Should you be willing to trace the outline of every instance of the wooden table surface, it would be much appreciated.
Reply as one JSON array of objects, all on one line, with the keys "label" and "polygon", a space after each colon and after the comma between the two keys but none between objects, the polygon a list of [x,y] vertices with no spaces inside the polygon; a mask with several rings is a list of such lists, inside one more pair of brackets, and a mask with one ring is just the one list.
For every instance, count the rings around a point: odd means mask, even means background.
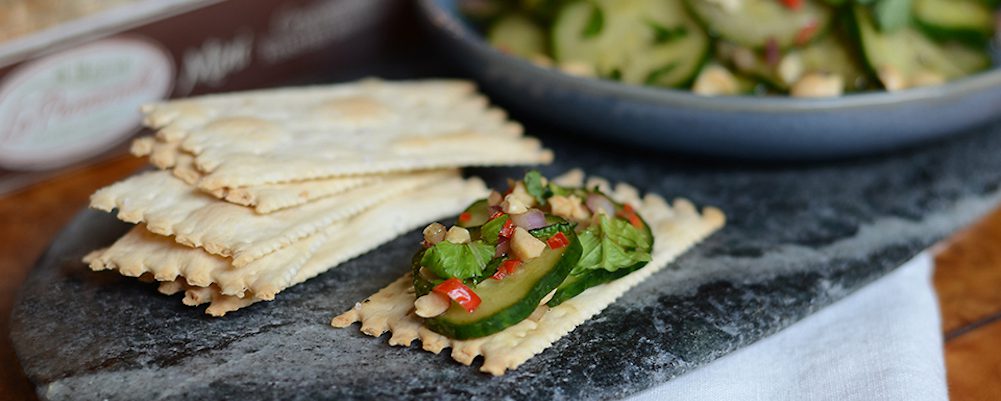
[{"label": "wooden table surface", "polygon": [[[950,394],[953,400],[1001,400],[1001,208],[978,223],[945,242],[936,257],[935,285],[939,294],[942,311],[945,353]],[[24,376],[13,351],[9,337],[10,312],[19,287],[36,259],[40,256],[51,239],[87,202],[89,196],[94,190],[124,177],[141,168],[145,162],[131,157],[120,157],[72,172],[14,194],[0,197],[0,284],[0,399],[9,400],[35,399],[33,387]]]}]

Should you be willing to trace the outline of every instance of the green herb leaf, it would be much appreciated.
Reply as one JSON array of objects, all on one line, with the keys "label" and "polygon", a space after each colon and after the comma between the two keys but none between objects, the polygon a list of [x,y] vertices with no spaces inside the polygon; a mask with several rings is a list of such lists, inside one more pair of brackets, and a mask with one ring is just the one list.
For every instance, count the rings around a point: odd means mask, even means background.
[{"label": "green herb leaf", "polygon": [[535,170],[530,170],[524,177],[523,181],[527,192],[534,197],[537,202],[541,205],[546,204],[547,194],[547,189],[545,185],[543,185],[543,179],[542,174]]},{"label": "green herb leaf", "polygon": [[682,38],[687,35],[687,30],[685,26],[680,26],[673,28],[668,28],[653,20],[647,20],[646,23],[654,31],[654,43],[661,44],[673,41],[676,39]]},{"label": "green herb leaf", "polygon": [[592,11],[586,26],[582,34],[583,38],[590,38],[598,36],[602,32],[604,24],[604,16],[602,10],[596,5],[592,4]]},{"label": "green herb leaf", "polygon": [[481,227],[480,238],[488,244],[497,245],[499,234],[505,223],[510,218],[506,215],[503,215],[487,222]]},{"label": "green herb leaf", "polygon": [[549,192],[554,195],[569,196],[575,192],[571,189],[557,185],[557,184],[550,182],[548,185]]},{"label": "green herb leaf", "polygon": [[601,244],[600,235],[595,227],[591,227],[577,235],[578,239],[582,246],[582,252],[581,256],[571,274],[578,274],[588,270],[599,268],[601,260]]},{"label": "green herb leaf", "polygon": [[645,231],[636,228],[623,218],[600,215],[598,222],[577,235],[583,250],[582,255],[574,269],[573,274],[580,274],[587,270],[602,269],[613,272],[619,269],[632,266],[637,263],[650,261],[651,240]]},{"label": "green herb leaf", "polygon": [[456,244],[446,241],[442,241],[425,251],[420,264],[438,276],[445,279],[454,277],[463,280],[480,276],[492,258],[495,251],[494,246],[478,241],[461,244]]},{"label": "green herb leaf", "polygon": [[654,70],[649,73],[645,80],[645,85],[655,85],[661,78],[663,76],[669,73],[675,69],[678,65],[678,63],[674,62],[658,68]]}]

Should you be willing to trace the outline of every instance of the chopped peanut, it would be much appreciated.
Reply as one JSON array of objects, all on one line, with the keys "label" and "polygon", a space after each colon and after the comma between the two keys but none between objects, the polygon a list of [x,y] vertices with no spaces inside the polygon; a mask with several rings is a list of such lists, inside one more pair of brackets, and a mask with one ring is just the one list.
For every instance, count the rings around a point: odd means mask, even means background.
[{"label": "chopped peanut", "polygon": [[432,292],[416,299],[415,304],[415,314],[423,318],[432,318],[441,315],[450,307],[451,303],[450,299],[444,295]]},{"label": "chopped peanut", "polygon": [[487,202],[489,206],[496,206],[500,204],[503,200],[503,197],[499,192],[495,191],[491,191],[487,198]]},{"label": "chopped peanut", "polygon": [[938,85],[943,83],[947,80],[943,75],[929,71],[919,71],[912,75],[911,82],[912,86],[916,87]]},{"label": "chopped peanut", "polygon": [[520,260],[525,261],[540,256],[546,247],[545,243],[531,235],[528,231],[521,227],[517,227],[514,232],[510,245],[512,254]]},{"label": "chopped peanut", "polygon": [[778,65],[778,76],[787,84],[792,84],[798,81],[803,77],[804,71],[804,64],[801,56],[795,52],[791,52],[781,59]]},{"label": "chopped peanut", "polygon": [[511,195],[507,196],[501,204],[502,209],[505,213],[512,214],[521,214],[526,212],[530,208],[518,198]]},{"label": "chopped peanut", "polygon": [[836,74],[811,73],[805,75],[797,82],[791,88],[790,94],[795,97],[825,97],[840,96],[843,92],[844,82],[841,76]]},{"label": "chopped peanut", "polygon": [[428,244],[432,245],[436,244],[440,242],[445,238],[445,234],[446,230],[444,225],[436,222],[429,225],[423,230],[424,239]]},{"label": "chopped peanut", "polygon": [[885,65],[878,68],[877,73],[880,80],[888,91],[894,91],[907,88],[908,85],[904,76],[899,70],[890,65]]},{"label": "chopped peanut", "polygon": [[530,208],[535,205],[535,198],[529,194],[522,183],[518,181],[515,185],[511,193],[506,196],[501,204],[501,206],[504,212],[510,214],[521,214],[526,212]]},{"label": "chopped peanut", "polygon": [[590,213],[581,200],[575,194],[568,197],[558,195],[554,195],[548,199],[552,209],[552,214],[574,221],[583,221],[590,218]]},{"label": "chopped peanut", "polygon": [[724,67],[717,65],[709,65],[700,72],[693,85],[693,92],[700,95],[710,96],[721,95],[733,95],[739,92],[738,84],[734,76]]},{"label": "chopped peanut", "polygon": [[559,69],[563,72],[570,75],[585,77],[593,77],[597,76],[597,72],[593,66],[585,62],[573,61],[567,61],[569,62],[564,62],[559,65]]},{"label": "chopped peanut", "polygon": [[457,226],[452,226],[447,232],[445,236],[445,240],[452,243],[456,244],[460,244],[470,242],[471,239],[469,231],[467,229]]},{"label": "chopped peanut", "polygon": [[527,190],[522,182],[518,182],[514,187],[512,191],[508,196],[515,196],[522,200],[527,206],[531,207],[535,205],[535,199],[532,195],[527,192]]}]

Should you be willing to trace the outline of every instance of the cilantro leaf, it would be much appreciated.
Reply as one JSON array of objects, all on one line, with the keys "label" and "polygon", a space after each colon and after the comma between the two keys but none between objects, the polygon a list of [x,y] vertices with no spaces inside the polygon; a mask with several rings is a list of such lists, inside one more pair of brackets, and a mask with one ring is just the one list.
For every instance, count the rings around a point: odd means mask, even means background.
[{"label": "cilantro leaf", "polygon": [[523,180],[526,191],[535,198],[535,199],[540,205],[546,203],[547,187],[543,183],[543,179],[542,174],[535,170],[530,170],[525,176]]},{"label": "cilantro leaf", "polygon": [[602,10],[596,5],[591,4],[593,8],[585,27],[581,34],[582,38],[592,38],[598,36],[602,31],[604,27],[604,15]]},{"label": "cilantro leaf", "polygon": [[506,214],[490,220],[481,226],[480,237],[485,243],[496,245],[498,242],[500,232],[507,220],[510,220]]},{"label": "cilantro leaf", "polygon": [[456,244],[446,241],[442,241],[425,251],[420,264],[441,278],[451,278],[466,279],[480,276],[494,255],[494,247],[481,241],[460,244]]},{"label": "cilantro leaf", "polygon": [[602,214],[598,217],[599,221],[577,235],[582,247],[582,255],[571,274],[581,274],[588,270],[602,269],[613,272],[619,269],[629,267],[642,262],[649,262],[651,258],[650,252],[651,240],[645,231],[639,230],[623,218],[611,217]]},{"label": "cilantro leaf", "polygon": [[659,44],[667,43],[683,37],[687,35],[687,29],[683,26],[678,26],[673,28],[669,28],[653,20],[647,19],[646,24],[654,31],[654,43]]}]

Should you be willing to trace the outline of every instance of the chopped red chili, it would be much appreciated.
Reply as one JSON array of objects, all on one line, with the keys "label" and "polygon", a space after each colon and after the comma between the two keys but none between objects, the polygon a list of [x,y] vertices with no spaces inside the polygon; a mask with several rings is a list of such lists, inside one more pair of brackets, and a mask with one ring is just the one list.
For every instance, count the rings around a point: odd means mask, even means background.
[{"label": "chopped red chili", "polygon": [[522,261],[515,259],[510,259],[505,261],[499,266],[497,270],[492,276],[493,279],[500,280],[512,274],[522,263]]},{"label": "chopped red chili", "polygon": [[786,7],[791,9],[794,10],[798,10],[802,5],[802,0],[782,0],[782,2]]},{"label": "chopped red chili", "polygon": [[469,312],[473,312],[481,303],[481,299],[467,286],[460,280],[453,277],[435,286],[432,291],[446,296],[457,303]]},{"label": "chopped red chili", "polygon": [[628,220],[630,224],[637,228],[643,228],[643,222],[636,213],[633,207],[629,204],[625,204],[620,214]]},{"label": "chopped red chili", "polygon": [[515,229],[512,219],[507,219],[499,232],[498,237],[509,238],[513,236]]},{"label": "chopped red chili", "polygon": [[797,33],[794,40],[794,44],[798,46],[802,46],[806,44],[812,40],[819,27],[816,21],[811,21],[804,25]]},{"label": "chopped red chili", "polygon": [[561,232],[557,232],[556,234],[551,237],[546,241],[548,245],[551,249],[558,249],[563,247],[569,244],[568,238]]},{"label": "chopped red chili", "polygon": [[502,211],[498,210],[491,214],[488,220],[492,220],[499,217],[504,215],[504,213]]}]

